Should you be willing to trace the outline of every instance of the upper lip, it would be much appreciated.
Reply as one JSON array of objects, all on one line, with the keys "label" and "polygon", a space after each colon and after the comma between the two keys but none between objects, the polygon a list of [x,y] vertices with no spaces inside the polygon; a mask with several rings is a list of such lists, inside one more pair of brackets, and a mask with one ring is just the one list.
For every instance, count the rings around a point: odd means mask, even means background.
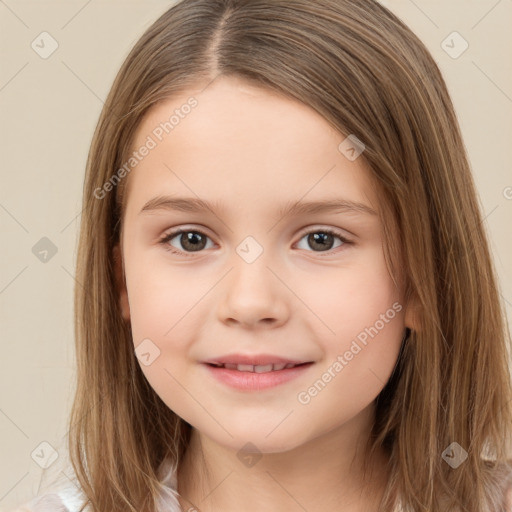
[{"label": "upper lip", "polygon": [[241,354],[231,354],[217,357],[204,361],[204,363],[211,364],[236,364],[257,365],[280,364],[301,364],[313,361],[300,360],[277,356],[276,355],[264,354],[247,355]]}]

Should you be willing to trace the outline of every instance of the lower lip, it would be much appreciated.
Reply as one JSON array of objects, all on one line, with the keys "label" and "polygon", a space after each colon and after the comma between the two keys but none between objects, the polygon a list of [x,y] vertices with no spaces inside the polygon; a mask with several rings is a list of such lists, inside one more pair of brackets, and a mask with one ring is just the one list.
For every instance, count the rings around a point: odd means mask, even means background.
[{"label": "lower lip", "polygon": [[231,387],[241,390],[248,391],[256,391],[271,388],[289,381],[305,373],[314,363],[308,363],[303,365],[285,369],[262,373],[250,372],[244,372],[236,370],[228,369],[221,367],[215,367],[205,363],[206,367],[216,379]]}]

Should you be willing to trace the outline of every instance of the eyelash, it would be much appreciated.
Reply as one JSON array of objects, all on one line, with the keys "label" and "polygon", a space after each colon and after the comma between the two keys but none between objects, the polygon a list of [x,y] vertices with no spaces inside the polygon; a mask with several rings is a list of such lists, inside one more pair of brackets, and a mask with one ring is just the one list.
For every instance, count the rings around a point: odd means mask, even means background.
[{"label": "eyelash", "polygon": [[[164,249],[174,254],[181,255],[188,257],[192,257],[196,254],[192,252],[179,251],[167,243],[178,235],[191,232],[199,234],[204,237],[209,238],[204,232],[196,229],[179,229],[165,235],[164,237],[160,239],[158,243],[165,247]],[[313,233],[320,233],[332,235],[340,239],[344,243],[335,249],[339,249],[345,245],[350,245],[354,243],[346,239],[339,231],[329,228],[317,229],[308,231],[301,234],[299,241],[307,235]],[[334,249],[331,249],[325,252],[329,255],[333,253]],[[307,251],[310,252],[316,252],[322,256],[322,251]],[[196,252],[202,252],[201,250]]]}]

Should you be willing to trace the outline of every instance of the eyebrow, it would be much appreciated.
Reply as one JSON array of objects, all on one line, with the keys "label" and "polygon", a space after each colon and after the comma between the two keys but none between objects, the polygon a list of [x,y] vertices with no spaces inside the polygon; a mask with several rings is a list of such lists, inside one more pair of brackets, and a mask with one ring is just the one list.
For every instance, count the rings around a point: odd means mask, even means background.
[{"label": "eyebrow", "polygon": [[[319,201],[292,201],[287,203],[280,208],[278,212],[278,218],[290,217],[294,215],[322,213],[341,213],[348,212],[378,216],[377,212],[372,208],[366,204],[341,198]],[[202,212],[209,211],[214,212],[222,209],[222,205],[218,202],[209,202],[198,198],[190,197],[157,196],[149,200],[142,208],[139,214],[160,210],[164,210],[188,212]]]}]

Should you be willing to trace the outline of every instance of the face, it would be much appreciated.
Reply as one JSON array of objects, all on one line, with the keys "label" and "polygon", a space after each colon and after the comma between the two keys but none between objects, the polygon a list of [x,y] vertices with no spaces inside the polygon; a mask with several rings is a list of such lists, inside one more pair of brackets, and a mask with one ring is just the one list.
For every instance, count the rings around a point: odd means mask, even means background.
[{"label": "face", "polygon": [[[129,175],[120,249],[124,268],[120,299],[124,318],[131,323],[134,349],[147,380],[168,407],[208,438],[237,450],[250,441],[262,452],[286,451],[347,425],[366,413],[392,373],[408,319],[400,291],[395,288],[384,259],[379,202],[362,155],[356,158],[358,148],[333,128],[318,113],[301,103],[231,78],[219,78],[202,91],[203,86],[154,106],[138,127],[133,148],[151,147]],[[335,209],[309,208],[287,210],[295,203],[339,203]],[[214,368],[205,361],[221,363],[228,358],[245,366]],[[165,123],[177,109],[172,130]],[[280,370],[278,365],[308,363]],[[197,200],[208,203],[208,208],[198,208]]]}]

